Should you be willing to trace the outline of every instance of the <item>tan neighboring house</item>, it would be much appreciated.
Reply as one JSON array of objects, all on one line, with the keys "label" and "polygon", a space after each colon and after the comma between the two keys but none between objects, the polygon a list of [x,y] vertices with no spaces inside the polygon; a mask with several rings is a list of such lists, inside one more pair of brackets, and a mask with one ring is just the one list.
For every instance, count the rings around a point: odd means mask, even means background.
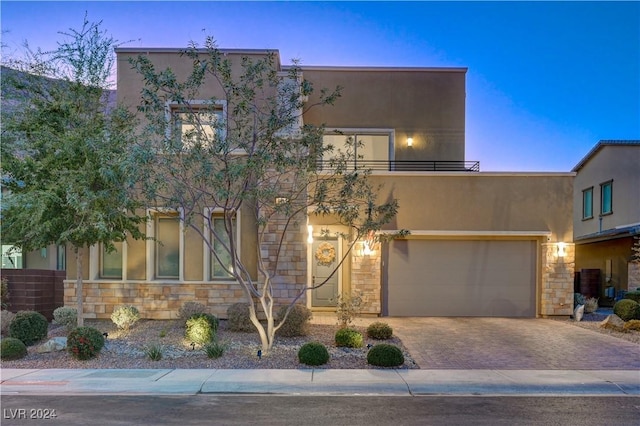
[{"label": "tan neighboring house", "polygon": [[634,237],[640,236],[640,140],[602,140],[597,143],[573,169],[576,174],[574,197],[574,241],[576,245],[576,285],[578,291],[601,299],[601,304],[610,304],[625,291],[640,287],[640,278],[637,267],[630,263]]},{"label": "tan neighboring house", "polygon": [[[307,294],[303,300],[313,311],[333,311],[338,295],[359,295],[364,300],[363,314],[390,316],[479,316],[518,317],[567,316],[572,313],[574,265],[572,192],[574,173],[503,173],[481,172],[477,162],[465,159],[465,130],[466,68],[303,67],[303,74],[316,88],[341,86],[345,89],[335,106],[312,109],[302,117],[305,123],[326,124],[326,142],[335,144],[352,135],[364,143],[359,155],[373,170],[372,181],[384,184],[380,197],[399,199],[400,212],[387,230],[409,229],[411,236],[385,244],[368,244],[361,240],[328,284]],[[116,255],[106,255],[100,247],[91,248],[84,274],[86,317],[108,318],[116,304],[135,304],[146,318],[174,318],[183,302],[194,300],[208,305],[215,314],[225,317],[228,305],[242,300],[243,294],[238,285],[215,275],[211,257],[199,238],[170,221],[162,222],[162,212],[154,212],[147,230],[150,235],[166,235],[176,249],[174,275],[164,278],[157,271],[172,269],[158,264],[157,247],[153,241],[131,241],[124,244]],[[327,269],[314,260],[321,244],[331,245],[339,256],[347,250],[338,233],[343,230],[310,214],[284,264],[276,296],[283,303],[327,274]],[[185,76],[191,64],[175,49],[118,49],[118,100],[135,107],[143,84],[127,62],[129,56],[144,54],[160,67],[171,67],[178,76]],[[255,252],[255,224],[250,215],[240,211],[238,239],[243,253]],[[69,271],[65,286],[65,304],[75,304],[74,271]],[[226,56],[265,55],[267,50],[225,50]],[[327,230],[336,237],[320,238],[321,230]],[[206,87],[203,99],[217,94]]]}]

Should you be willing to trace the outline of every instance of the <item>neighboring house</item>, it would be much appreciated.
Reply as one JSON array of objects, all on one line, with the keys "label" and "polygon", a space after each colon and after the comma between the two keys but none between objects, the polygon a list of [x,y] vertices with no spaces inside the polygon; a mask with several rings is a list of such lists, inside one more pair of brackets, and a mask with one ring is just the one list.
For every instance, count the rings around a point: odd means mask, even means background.
[{"label": "neighboring house", "polygon": [[[326,142],[335,144],[347,136],[355,136],[364,143],[360,153],[373,170],[372,181],[384,184],[381,199],[398,198],[399,213],[387,230],[409,229],[411,236],[385,244],[357,243],[353,252],[328,284],[309,293],[304,301],[313,311],[334,311],[337,296],[357,294],[365,301],[361,312],[373,315],[408,316],[489,316],[512,317],[565,316],[572,314],[574,263],[572,209],[573,173],[480,173],[478,163],[465,160],[465,130],[466,68],[303,67],[304,78],[312,82],[316,88],[342,86],[344,90],[335,106],[312,109],[302,117],[305,123],[326,125]],[[118,253],[104,253],[99,246],[91,249],[84,275],[86,317],[108,318],[115,305],[124,303],[135,304],[146,318],[175,318],[184,301],[196,300],[209,306],[213,313],[225,317],[227,306],[244,298],[239,286],[217,275],[201,240],[189,232],[181,233],[179,223],[157,211],[147,227],[151,236],[167,235],[161,250],[153,241],[130,241],[119,247]],[[275,294],[283,303],[328,271],[313,259],[328,244],[341,256],[346,246],[337,233],[343,230],[311,214],[308,224],[303,224],[292,256],[281,263],[289,266],[278,277],[281,287]],[[118,49],[118,100],[135,107],[143,83],[126,61],[129,56],[145,54],[158,65],[170,67],[180,76],[184,76],[190,63],[175,49],[126,49]],[[243,251],[252,252],[256,224],[240,211],[238,239]],[[65,304],[75,304],[74,271],[68,271],[65,292]],[[157,251],[168,249],[170,237],[175,250],[174,265],[161,260]],[[225,50],[226,56],[263,55],[268,51]],[[324,228],[336,236],[332,239],[318,238]],[[215,90],[207,88],[202,99],[215,95]],[[314,240],[308,244],[307,225]]]},{"label": "neighboring house", "polygon": [[621,291],[627,291],[640,285],[640,283],[630,284],[629,267],[634,237],[640,236],[640,140],[602,140],[572,169],[576,174],[574,186],[574,240],[576,247],[577,290],[599,298],[603,304],[611,304]]}]

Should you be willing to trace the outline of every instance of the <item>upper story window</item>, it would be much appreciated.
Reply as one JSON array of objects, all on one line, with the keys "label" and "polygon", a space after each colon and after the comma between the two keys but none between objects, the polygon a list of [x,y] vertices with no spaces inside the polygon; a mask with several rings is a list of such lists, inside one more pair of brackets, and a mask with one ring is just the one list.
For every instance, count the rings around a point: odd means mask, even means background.
[{"label": "upper story window", "polygon": [[17,247],[10,244],[1,244],[1,261],[3,269],[23,269],[23,258],[21,249]]},{"label": "upper story window", "polygon": [[[323,143],[325,147],[329,145],[333,146],[333,153],[326,152],[323,158],[323,162],[329,161],[332,156],[336,155],[338,150],[344,152],[348,149],[353,149],[353,161],[355,167],[360,166],[373,169],[387,168],[390,160],[392,149],[392,131],[388,130],[383,131],[357,132],[342,131],[340,134],[323,135]],[[347,143],[351,140],[351,146]]]},{"label": "upper story window", "polygon": [[222,101],[189,101],[185,104],[171,103],[167,104],[168,121],[170,121],[171,125],[168,130],[170,136],[184,149],[191,149],[197,146],[206,148],[215,146],[225,138],[225,131],[224,120],[225,114],[226,102]]},{"label": "upper story window", "polygon": [[601,193],[601,209],[600,214],[605,215],[613,213],[612,206],[612,186],[613,180],[605,182],[600,185]]},{"label": "upper story window", "polygon": [[582,219],[584,220],[593,218],[593,187],[583,190],[583,198]]}]

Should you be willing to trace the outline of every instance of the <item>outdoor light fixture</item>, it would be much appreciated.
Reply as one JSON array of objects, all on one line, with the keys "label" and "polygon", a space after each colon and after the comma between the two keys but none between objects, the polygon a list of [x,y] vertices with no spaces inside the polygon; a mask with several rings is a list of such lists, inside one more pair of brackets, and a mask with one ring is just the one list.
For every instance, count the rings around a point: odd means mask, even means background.
[{"label": "outdoor light fixture", "polygon": [[414,138],[411,137],[407,138],[407,145],[408,147],[412,147],[413,143],[413,139]]},{"label": "outdoor light fixture", "polygon": [[557,245],[557,257],[565,257],[566,255],[566,243],[562,242],[558,242]]},{"label": "outdoor light fixture", "polygon": [[363,244],[363,255],[368,256],[372,254],[373,252],[368,241],[364,241]]},{"label": "outdoor light fixture", "polygon": [[308,232],[307,243],[311,244],[312,242],[313,244],[313,227],[312,225],[308,225]]}]

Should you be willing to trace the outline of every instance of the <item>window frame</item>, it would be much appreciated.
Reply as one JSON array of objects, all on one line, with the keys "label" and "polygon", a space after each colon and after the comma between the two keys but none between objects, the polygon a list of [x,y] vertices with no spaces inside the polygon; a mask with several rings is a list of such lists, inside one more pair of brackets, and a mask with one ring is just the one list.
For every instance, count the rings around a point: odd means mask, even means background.
[{"label": "window frame", "polygon": [[114,244],[121,244],[119,252],[121,258],[120,275],[106,275],[104,272],[104,257],[106,253],[105,246],[103,243],[99,243],[98,275],[100,279],[111,280],[123,280],[125,277],[125,271],[126,263],[125,258],[126,242],[122,241],[123,242],[114,242]]},{"label": "window frame", "polygon": [[[184,228],[183,213],[181,209],[161,208],[155,209],[148,209],[147,213],[151,220],[147,221],[147,235],[149,238],[147,241],[147,263],[146,276],[148,281],[184,281]],[[158,253],[157,248],[158,242],[156,241],[157,233],[157,217],[163,217],[173,216],[177,218],[179,223],[179,237],[178,276],[160,276],[158,273]]]},{"label": "window frame", "polygon": [[[613,179],[600,183],[600,216],[604,216],[613,214]],[[607,205],[608,209],[605,211],[605,188],[609,187],[608,201]]]},{"label": "window frame", "polygon": [[[582,191],[582,220],[586,220],[593,219],[593,191],[594,187],[592,186],[583,190]],[[589,209],[587,216],[587,210],[586,195],[590,193],[589,206],[588,204]]]},{"label": "window frame", "polygon": [[[168,140],[172,140],[176,127],[175,114],[183,112],[179,110],[186,110],[191,109],[195,111],[200,109],[204,110],[213,106],[214,109],[222,111],[220,115],[223,121],[223,124],[219,130],[219,137],[225,140],[226,136],[227,104],[227,100],[206,100],[197,99],[193,100],[187,100],[183,102],[169,101],[165,103],[166,136]],[[180,149],[185,151],[190,149],[190,147],[182,145]]]},{"label": "window frame", "polygon": [[[392,164],[395,160],[395,129],[391,128],[333,128],[329,131],[326,131],[323,135],[323,147],[324,145],[324,136],[342,136],[345,138],[353,137],[357,141],[359,136],[388,136],[387,159],[381,161],[386,161]],[[356,157],[359,155],[356,148],[355,154],[356,158],[354,162],[357,165],[359,158]],[[324,157],[320,161],[325,162]],[[362,161],[369,161],[366,159],[362,159]],[[335,147],[341,149],[344,147]]]},{"label": "window frame", "polygon": [[[218,277],[214,276],[213,272],[215,257],[210,250],[209,245],[212,244],[212,231],[209,225],[210,221],[208,219],[204,219],[204,227],[206,240],[203,243],[204,262],[203,263],[203,277],[205,277],[205,281],[218,281],[227,282],[235,280],[232,276],[226,277]],[[234,234],[237,250],[237,251],[241,253],[241,223],[242,223],[240,211],[235,211],[235,230]],[[215,216],[222,217],[224,214],[224,210],[220,208],[206,208],[204,214],[206,218],[211,218],[211,224],[213,224],[213,220]]]}]

